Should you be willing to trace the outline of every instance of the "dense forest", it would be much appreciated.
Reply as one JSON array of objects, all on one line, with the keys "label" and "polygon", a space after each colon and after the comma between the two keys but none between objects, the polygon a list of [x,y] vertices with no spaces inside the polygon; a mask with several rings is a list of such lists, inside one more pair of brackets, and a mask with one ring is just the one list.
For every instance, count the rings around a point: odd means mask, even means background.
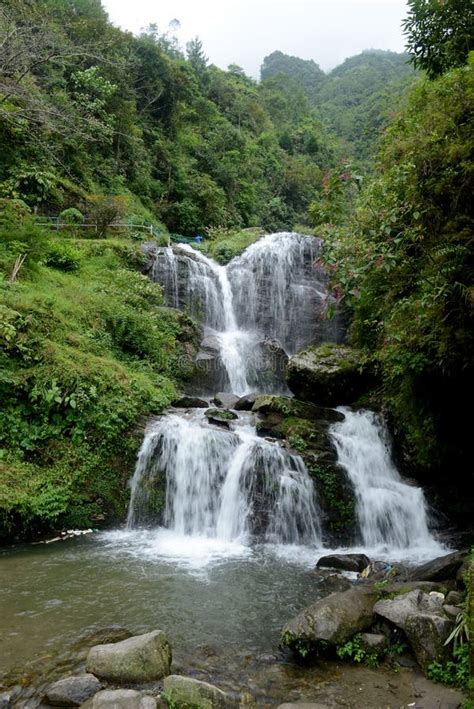
[{"label": "dense forest", "polygon": [[[115,469],[129,466],[110,454],[127,432],[132,458],[137,448],[133,432],[144,414],[167,406],[192,370],[192,354],[197,335],[192,321],[164,307],[160,288],[140,275],[142,226],[166,241],[169,233],[206,234],[205,250],[225,261],[263,233],[298,226],[325,238],[324,256],[336,297],[351,319],[350,337],[376,369],[381,384],[375,395],[389,413],[406,458],[419,476],[439,475],[462,481],[466,470],[466,427],[456,411],[468,377],[472,347],[470,324],[472,305],[472,61],[466,64],[472,43],[472,8],[466,8],[453,33],[464,33],[461,43],[439,39],[447,9],[433,13],[432,24],[416,22],[417,2],[407,23],[410,56],[371,50],[349,59],[326,76],[315,63],[275,52],[263,60],[261,82],[252,81],[236,64],[224,71],[209,63],[198,37],[182,50],[172,32],[161,33],[154,25],[137,37],[112,26],[99,0],[5,0],[0,10],[0,175],[1,358],[0,391],[2,400],[0,502],[4,533],[63,523],[80,525],[121,513],[126,495]],[[66,225],[60,233],[43,228],[40,217],[58,217]],[[138,228],[116,233],[107,227],[118,221]],[[82,223],[96,225],[89,239]]]}]

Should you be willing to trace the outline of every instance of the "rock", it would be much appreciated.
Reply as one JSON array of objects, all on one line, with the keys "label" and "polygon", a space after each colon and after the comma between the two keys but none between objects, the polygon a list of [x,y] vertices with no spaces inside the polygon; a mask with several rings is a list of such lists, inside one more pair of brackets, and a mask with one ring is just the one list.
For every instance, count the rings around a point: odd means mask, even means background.
[{"label": "rock", "polygon": [[152,697],[148,695],[143,695],[137,691],[129,689],[119,689],[117,690],[104,690],[97,693],[93,698],[88,700],[82,705],[82,709],[156,709],[157,705],[156,700]]},{"label": "rock", "polygon": [[163,631],[156,630],[149,633],[132,637],[126,640],[116,643],[92,647],[87,655],[86,670],[100,678],[111,682],[124,683],[131,683],[148,682],[160,679],[168,674],[170,669],[172,656],[171,647]]},{"label": "rock", "polygon": [[236,404],[240,398],[232,393],[220,392],[213,397],[213,403],[217,406],[221,408],[228,409],[234,409]]},{"label": "rock", "polygon": [[361,572],[370,565],[370,559],[364,554],[335,554],[321,557],[316,564],[317,568],[334,568],[354,572]]},{"label": "rock", "polygon": [[252,408],[259,394],[255,393],[251,393],[243,396],[239,398],[237,402],[233,408],[238,411],[250,411]]},{"label": "rock", "polygon": [[54,706],[79,706],[102,689],[102,685],[94,675],[90,674],[83,674],[65,678],[55,682],[47,688],[45,697],[48,703]]},{"label": "rock", "polygon": [[368,629],[373,621],[373,607],[378,595],[375,590],[367,587],[353,587],[346,591],[334,593],[304,609],[282,629],[282,643],[290,647],[295,647],[300,643],[317,645],[322,641],[331,645],[337,645],[345,642],[356,633]]},{"label": "rock", "polygon": [[410,616],[419,613],[441,614],[442,602],[436,593],[432,596],[420,590],[414,590],[402,594],[392,599],[386,599],[378,601],[373,608],[374,612],[381,617],[388,620],[401,629],[405,630],[406,619]]},{"label": "rock", "polygon": [[13,697],[12,693],[7,691],[8,692],[0,692],[0,709],[9,709],[12,705],[11,703],[13,699]]},{"label": "rock", "polygon": [[332,344],[325,344],[317,346],[311,346],[291,357],[287,369],[287,382],[292,392],[300,399],[324,406],[333,406],[353,403],[370,387],[372,380],[362,354],[358,351],[347,346]]},{"label": "rock", "polygon": [[458,571],[463,564],[466,556],[468,552],[465,550],[456,552],[437,558],[410,571],[409,576],[409,580],[418,581],[442,581],[451,579],[455,579]]},{"label": "rock", "polygon": [[210,423],[217,425],[222,427],[229,428],[229,421],[234,420],[238,418],[237,414],[227,409],[219,409],[209,408],[204,414]]},{"label": "rock", "polygon": [[328,423],[339,422],[344,420],[344,415],[340,412],[333,409],[321,406],[317,406],[311,403],[289,397],[264,394],[256,397],[252,410],[257,413],[262,414],[277,413],[285,417],[299,418],[314,421],[324,421]]},{"label": "rock", "polygon": [[362,643],[365,648],[369,650],[375,650],[380,651],[384,649],[387,644],[387,640],[386,636],[380,633],[363,633],[361,637],[362,637]]},{"label": "rock", "polygon": [[184,395],[172,403],[173,406],[179,408],[208,408],[209,403],[203,399],[196,397],[188,396]]},{"label": "rock", "polygon": [[329,705],[318,703],[298,702],[296,703],[287,703],[279,705],[276,709],[329,709]]},{"label": "rock", "polygon": [[446,597],[445,602],[446,604],[454,606],[459,606],[464,602],[465,596],[462,592],[456,591],[449,591]]},{"label": "rock", "polygon": [[461,613],[461,609],[458,607],[445,604],[443,608],[444,613],[449,617],[454,619]]},{"label": "rock", "polygon": [[454,622],[450,619],[441,617],[437,615],[425,613],[419,613],[408,616],[406,620],[404,629],[419,665],[426,672],[430,664],[434,661],[442,662],[450,658],[450,649],[444,645],[454,626]]},{"label": "rock", "polygon": [[201,391],[208,392],[213,392],[227,388],[229,381],[227,372],[221,358],[221,350],[219,341],[217,337],[207,332],[201,342],[199,351],[196,356],[195,362],[198,375],[197,378],[199,382]]},{"label": "rock", "polygon": [[211,684],[188,677],[176,675],[170,675],[164,679],[164,688],[166,697],[170,699],[174,706],[179,707],[186,707],[186,709],[223,709],[229,705],[226,694],[221,690]]},{"label": "rock", "polygon": [[118,625],[114,625],[97,629],[90,633],[88,632],[81,636],[78,641],[73,647],[75,648],[79,648],[85,645],[91,646],[100,644],[115,643],[126,639],[132,637],[132,633],[128,629]]}]

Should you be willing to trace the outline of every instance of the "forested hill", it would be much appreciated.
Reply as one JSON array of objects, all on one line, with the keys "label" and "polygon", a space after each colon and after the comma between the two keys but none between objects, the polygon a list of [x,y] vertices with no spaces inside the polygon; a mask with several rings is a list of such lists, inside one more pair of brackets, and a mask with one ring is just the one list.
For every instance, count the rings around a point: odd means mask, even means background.
[{"label": "forested hill", "polygon": [[262,81],[284,82],[290,78],[293,85],[304,92],[311,105],[315,107],[324,123],[342,139],[344,150],[365,161],[373,157],[376,142],[383,128],[387,125],[396,109],[400,108],[400,101],[416,78],[416,73],[408,61],[408,55],[379,50],[368,50],[345,61],[326,75],[315,62],[296,58],[277,51],[266,57],[263,62],[261,72]]},{"label": "forested hill", "polygon": [[0,154],[0,198],[20,197],[30,206],[52,215],[71,205],[89,211],[92,194],[103,192],[128,196],[139,215],[161,220],[172,231],[190,235],[212,225],[245,227],[258,224],[270,230],[292,225],[306,212],[310,198],[324,171],[334,163],[334,145],[304,96],[296,97],[280,87],[255,83],[235,64],[227,72],[209,64],[198,39],[188,44],[186,53],[171,34],[160,34],[154,26],[136,37],[111,25],[99,0],[3,0],[0,10],[0,35],[5,38],[0,48]]}]

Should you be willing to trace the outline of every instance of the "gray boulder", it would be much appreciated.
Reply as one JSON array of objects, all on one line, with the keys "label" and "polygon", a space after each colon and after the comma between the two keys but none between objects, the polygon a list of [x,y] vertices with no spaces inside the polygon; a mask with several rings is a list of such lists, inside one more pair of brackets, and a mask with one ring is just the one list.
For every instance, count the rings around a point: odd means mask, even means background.
[{"label": "gray boulder", "polygon": [[362,645],[368,650],[375,650],[380,651],[384,649],[387,644],[387,640],[386,636],[380,633],[363,633],[361,637],[362,639]]},{"label": "gray boulder", "polygon": [[449,659],[450,653],[450,649],[444,645],[454,626],[453,620],[433,614],[423,613],[417,613],[407,617],[405,624],[405,632],[420,667],[426,672],[430,664],[434,661],[442,662]]},{"label": "gray boulder", "polygon": [[79,706],[102,689],[102,685],[98,679],[92,674],[83,674],[65,678],[55,682],[47,688],[45,698],[46,702],[54,706]]},{"label": "gray boulder", "polygon": [[318,646],[321,642],[333,645],[344,643],[355,634],[369,628],[373,621],[373,608],[378,595],[374,589],[366,587],[353,587],[346,591],[334,593],[306,608],[283,628],[282,635],[282,644],[294,648],[302,644]]},{"label": "gray boulder", "polygon": [[166,698],[171,701],[173,706],[189,709],[223,709],[229,705],[226,694],[221,690],[211,684],[188,677],[176,675],[170,675],[164,679],[164,687]]},{"label": "gray boulder", "polygon": [[144,695],[137,691],[129,689],[119,689],[117,690],[104,690],[99,692],[92,698],[88,700],[82,705],[82,709],[157,709],[157,702],[152,696]]},{"label": "gray boulder", "polygon": [[335,554],[321,557],[316,564],[317,568],[334,568],[354,572],[361,572],[370,565],[370,559],[364,554]]},{"label": "gray boulder", "polygon": [[418,581],[443,581],[456,578],[457,573],[462,566],[468,552],[465,550],[455,552],[435,559],[413,569],[409,574],[409,580]]},{"label": "gray boulder", "polygon": [[234,408],[239,411],[250,411],[252,408],[259,394],[255,393],[250,393],[239,398]]},{"label": "gray boulder", "polygon": [[406,621],[409,616],[420,613],[440,614],[442,607],[442,601],[441,594],[429,594],[419,590],[414,590],[402,594],[392,599],[386,599],[378,601],[375,605],[373,609],[376,614],[386,620],[388,620],[401,629],[405,630]]},{"label": "gray boulder", "polygon": [[460,606],[464,601],[466,595],[461,592],[452,590],[448,592],[445,601],[446,604],[454,606]]},{"label": "gray boulder", "polygon": [[172,406],[179,408],[206,408],[209,406],[208,402],[203,399],[196,397],[188,396],[184,395],[178,399],[173,402]]},{"label": "gray boulder", "polygon": [[237,414],[227,409],[220,409],[210,408],[204,412],[204,414],[210,423],[217,425],[222,427],[229,428],[229,421],[234,420],[238,418]]},{"label": "gray boulder", "polygon": [[216,406],[221,407],[225,409],[234,409],[236,404],[240,398],[232,393],[220,392],[214,396],[213,402]]},{"label": "gray boulder", "polygon": [[111,682],[124,683],[138,683],[158,680],[169,674],[172,657],[171,645],[162,631],[156,630],[139,636],[135,636],[117,643],[95,646],[91,648],[88,654],[86,664],[86,670],[100,678]]},{"label": "gray boulder", "polygon": [[310,401],[322,406],[332,406],[354,403],[370,386],[372,382],[362,354],[358,351],[347,346],[334,344],[324,344],[317,346],[311,346],[291,357],[287,369],[287,382],[292,392],[300,399]]}]

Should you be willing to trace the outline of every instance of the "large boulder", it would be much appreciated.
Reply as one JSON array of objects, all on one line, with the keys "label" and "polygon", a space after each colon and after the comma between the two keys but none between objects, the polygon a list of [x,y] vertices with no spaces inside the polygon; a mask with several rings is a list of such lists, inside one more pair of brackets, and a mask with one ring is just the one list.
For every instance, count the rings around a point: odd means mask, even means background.
[{"label": "large boulder", "polygon": [[75,706],[81,706],[86,700],[94,695],[102,689],[102,684],[96,677],[91,674],[83,674],[65,678],[55,682],[47,688],[45,698],[46,702],[54,706],[60,706],[64,707]]},{"label": "large boulder", "polygon": [[323,406],[333,406],[353,403],[367,390],[371,383],[371,378],[363,356],[360,352],[345,345],[327,344],[316,346],[311,346],[291,357],[287,369],[287,382],[292,392],[299,398]]},{"label": "large boulder", "polygon": [[92,698],[88,700],[82,705],[82,709],[156,709],[157,705],[156,701],[152,696],[144,695],[137,691],[129,689],[120,689],[116,690],[104,690],[99,692]]},{"label": "large boulder", "polygon": [[426,593],[417,589],[399,595],[394,598],[383,599],[378,601],[375,605],[373,610],[379,616],[389,621],[404,631],[408,617],[419,613],[440,614],[442,609],[443,599],[442,594],[436,593]]},{"label": "large boulder", "polygon": [[243,396],[239,398],[234,408],[239,411],[250,411],[259,395],[259,394],[255,393],[251,393]]},{"label": "large boulder", "polygon": [[203,412],[210,424],[211,423],[222,427],[229,428],[229,421],[234,420],[238,418],[237,414],[227,409],[221,409],[211,408]]},{"label": "large boulder", "polygon": [[377,598],[377,593],[374,589],[365,587],[354,587],[346,591],[334,593],[327,597],[316,602],[302,611],[282,629],[282,644],[293,648],[313,646],[317,648],[321,643],[334,646],[345,642],[355,634],[369,628],[373,621],[373,608]]},{"label": "large boulder", "polygon": [[218,407],[226,409],[234,409],[236,404],[239,400],[239,397],[231,393],[223,392],[219,392],[214,396],[213,403]]},{"label": "large boulder", "polygon": [[88,653],[86,664],[86,670],[100,678],[110,682],[125,683],[140,683],[158,680],[169,674],[172,657],[171,645],[162,631],[156,630],[139,636],[135,636],[117,643],[93,646]]},{"label": "large boulder", "polygon": [[335,554],[321,557],[316,564],[317,568],[332,568],[354,572],[361,572],[370,565],[370,559],[364,554]]},{"label": "large boulder", "polygon": [[205,400],[197,397],[184,395],[172,402],[172,406],[179,408],[207,408],[210,404]]},{"label": "large boulder", "polygon": [[426,672],[433,661],[443,662],[449,660],[450,656],[450,649],[445,644],[446,641],[454,627],[454,620],[434,614],[422,613],[416,613],[407,617],[405,624],[405,632],[420,667]]},{"label": "large boulder", "polygon": [[464,551],[457,551],[441,557],[437,558],[411,570],[408,576],[409,580],[418,581],[442,581],[455,579],[458,571],[462,566],[468,553],[465,549]]},{"label": "large boulder", "polygon": [[164,679],[164,685],[165,695],[170,705],[178,708],[182,707],[186,709],[225,709],[229,704],[225,693],[213,685],[193,678],[176,675],[170,675]]}]

